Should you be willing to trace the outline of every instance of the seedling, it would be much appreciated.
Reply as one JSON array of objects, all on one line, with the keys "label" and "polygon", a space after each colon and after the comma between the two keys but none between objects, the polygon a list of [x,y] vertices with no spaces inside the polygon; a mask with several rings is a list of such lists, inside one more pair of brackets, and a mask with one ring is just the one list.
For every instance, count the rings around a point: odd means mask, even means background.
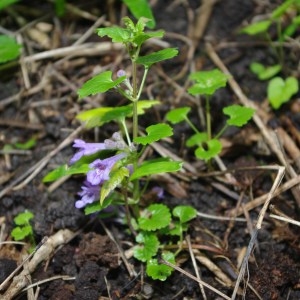
[{"label": "seedling", "polygon": [[[300,21],[300,16],[298,15],[292,19],[291,23],[283,29],[282,26],[285,14],[289,11],[294,11],[299,15],[300,5],[299,0],[286,0],[279,6],[264,20],[253,23],[243,28],[240,32],[250,35],[256,35],[263,34],[270,43],[276,54],[279,60],[279,64],[283,67],[284,58],[283,51],[283,43],[287,37],[291,37],[299,27]],[[274,42],[271,37],[268,31],[272,24],[276,24],[277,34],[277,40],[279,43],[278,52],[276,47],[274,47]]]},{"label": "seedling", "polygon": [[[134,249],[134,257],[139,260],[146,263],[146,274],[154,279],[165,280],[172,273],[173,269],[167,266],[158,263],[158,255],[161,255],[163,258],[171,263],[175,263],[175,259],[181,250],[183,242],[183,234],[188,228],[188,222],[196,217],[197,212],[192,206],[178,206],[173,209],[172,214],[167,206],[163,204],[153,204],[142,211],[140,218],[138,220],[137,229],[139,233],[136,237],[136,241],[138,244]],[[160,240],[168,240],[168,236],[175,236],[179,237],[179,243],[177,253],[173,253],[164,248],[164,243],[160,242]],[[170,248],[170,244],[168,244],[166,248]],[[158,253],[160,249],[162,253]]]},{"label": "seedling", "polygon": [[269,83],[267,91],[269,100],[271,105],[274,109],[278,109],[283,104],[291,99],[292,95],[296,94],[299,90],[299,86],[298,81],[297,79],[293,77],[289,77],[285,80],[280,77],[274,77]]},{"label": "seedling", "polygon": [[183,121],[187,122],[194,132],[194,134],[187,140],[186,145],[188,147],[197,147],[195,151],[195,156],[200,159],[208,161],[218,155],[222,149],[222,145],[219,139],[220,137],[229,126],[243,127],[251,119],[254,113],[254,109],[240,106],[238,105],[232,105],[224,108],[223,113],[229,117],[224,126],[220,131],[220,132],[213,137],[212,134],[211,125],[210,96],[214,94],[218,89],[225,86],[227,81],[227,76],[217,69],[210,71],[204,71],[193,73],[189,77],[197,82],[192,87],[188,89],[188,92],[193,95],[206,95],[206,132],[200,132],[196,126],[191,121],[188,116],[191,107],[184,107],[175,109],[167,113],[166,119],[173,124],[176,124]]},{"label": "seedling", "polygon": [[29,211],[25,210],[25,212],[19,213],[14,219],[14,221],[17,226],[12,230],[11,235],[16,241],[24,240],[28,240],[31,246],[30,248],[31,250],[30,251],[34,249],[36,244],[35,243],[34,235],[33,233],[33,229],[30,223],[30,220],[35,216]]},{"label": "seedling", "polygon": [[257,62],[254,62],[250,64],[250,69],[253,73],[257,75],[257,77],[261,80],[267,80],[273,77],[278,74],[281,70],[282,69],[280,65],[264,66],[264,65]]}]

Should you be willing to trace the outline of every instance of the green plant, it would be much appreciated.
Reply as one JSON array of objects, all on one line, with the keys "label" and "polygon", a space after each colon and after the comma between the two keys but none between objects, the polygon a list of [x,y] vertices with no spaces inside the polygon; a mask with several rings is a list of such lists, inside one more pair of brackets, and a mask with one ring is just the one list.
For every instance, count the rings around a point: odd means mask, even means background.
[{"label": "green plant", "polygon": [[[153,64],[175,57],[179,51],[174,48],[168,48],[144,55],[140,54],[144,42],[151,38],[162,38],[164,34],[163,30],[153,31],[145,31],[145,26],[149,24],[148,19],[140,18],[135,25],[130,18],[124,17],[124,27],[97,28],[97,32],[100,37],[109,37],[114,42],[123,43],[128,53],[131,65],[130,72],[120,70],[115,73],[107,71],[101,73],[84,83],[78,92],[80,98],[106,92],[110,90],[117,92],[129,101],[127,105],[115,107],[101,107],[80,113],[77,117],[80,121],[85,122],[87,128],[100,127],[109,122],[116,122],[119,126],[119,131],[114,133],[111,138],[107,139],[102,143],[88,143],[79,139],[75,140],[73,147],[78,150],[70,160],[70,164],[61,166],[46,175],[42,181],[47,182],[53,181],[67,175],[80,174],[86,175],[86,180],[79,195],[80,199],[74,204],[78,208],[84,208],[86,214],[97,213],[106,213],[106,208],[124,206],[126,213],[126,222],[135,238],[138,245],[135,249],[134,256],[147,264],[146,273],[154,279],[165,280],[171,273],[171,268],[157,264],[158,249],[162,249],[162,254],[165,259],[174,263],[175,257],[182,246],[183,234],[188,228],[187,223],[197,214],[193,208],[185,209],[189,217],[185,217],[176,209],[172,217],[168,207],[160,202],[144,207],[142,199],[147,192],[150,175],[169,172],[175,172],[181,169],[182,162],[166,158],[158,157],[139,162],[147,147],[153,143],[173,135],[173,131],[169,124],[161,123],[149,125],[141,135],[138,129],[139,116],[145,114],[147,109],[160,103],[155,100],[140,100],[149,70]],[[165,239],[161,243],[159,240],[162,235],[167,236],[176,235],[180,238],[177,253],[165,252]],[[161,188],[155,187],[156,200],[161,199]],[[127,74],[131,74],[130,78]]]},{"label": "green plant", "polygon": [[224,108],[223,113],[229,117],[224,126],[215,136],[212,136],[211,121],[211,96],[220,88],[225,86],[227,81],[227,76],[217,69],[209,71],[203,71],[192,73],[189,77],[197,82],[187,90],[191,95],[205,95],[206,104],[205,108],[206,114],[206,132],[201,132],[191,121],[188,116],[191,107],[183,107],[175,109],[167,113],[166,119],[173,124],[175,124],[184,121],[190,126],[194,133],[186,142],[186,147],[197,147],[195,151],[195,156],[200,159],[208,161],[219,154],[222,149],[222,145],[219,139],[220,137],[229,126],[233,126],[242,127],[251,119],[254,113],[254,109],[240,106],[238,105],[232,105]]},{"label": "green plant", "polygon": [[291,76],[292,77],[289,77],[285,80],[280,77],[276,77],[272,79],[269,83],[267,90],[268,98],[271,105],[274,109],[278,109],[283,104],[291,99],[292,95],[296,94],[299,90],[299,86],[298,81],[297,79]]},{"label": "green plant", "polygon": [[29,211],[25,210],[24,212],[18,214],[14,219],[14,221],[17,226],[12,230],[11,235],[16,241],[24,240],[28,239],[29,242],[31,246],[29,251],[32,251],[36,245],[34,237],[33,229],[30,223],[30,220],[35,216]]},{"label": "green plant", "polygon": [[[282,4],[275,9],[266,19],[259,21],[253,23],[243,28],[240,32],[250,35],[256,35],[263,34],[270,43],[276,54],[278,58],[280,66],[283,66],[284,62],[283,42],[289,37],[291,37],[299,27],[300,21],[300,17],[299,13],[300,9],[300,0],[285,0]],[[275,24],[277,32],[277,41],[279,44],[278,50],[274,45],[274,41],[272,40],[271,36],[268,31],[272,24]],[[290,23],[283,28],[283,24],[284,16],[287,12],[292,10],[296,12],[296,16],[292,19]]]},{"label": "green plant", "polygon": [[5,63],[9,61],[13,60],[19,57],[20,53],[20,50],[22,46],[17,43],[14,38],[4,35],[0,35],[0,63]]}]

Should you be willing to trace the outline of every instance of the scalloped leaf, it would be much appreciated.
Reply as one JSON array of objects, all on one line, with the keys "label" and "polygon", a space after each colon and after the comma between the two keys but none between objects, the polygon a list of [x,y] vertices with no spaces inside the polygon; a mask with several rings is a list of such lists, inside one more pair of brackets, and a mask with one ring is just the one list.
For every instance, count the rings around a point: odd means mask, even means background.
[{"label": "scalloped leaf", "polygon": [[155,27],[156,23],[150,6],[147,0],[122,0],[126,5],[135,18],[138,19],[142,17],[149,19],[150,20],[146,22],[146,26],[151,29],[152,29]]},{"label": "scalloped leaf", "polygon": [[162,204],[153,204],[148,207],[141,213],[141,217],[138,220],[138,224],[141,229],[147,231],[154,231],[165,227],[169,225],[171,221],[171,214],[169,209],[166,205]]},{"label": "scalloped leaf", "polygon": [[207,161],[214,157],[220,153],[222,149],[222,145],[220,141],[216,139],[212,139],[204,143],[206,144],[199,147],[195,150],[195,154],[198,159],[201,159]]},{"label": "scalloped leaf", "polygon": [[[83,122],[87,122],[85,123],[86,128],[91,128],[101,126],[105,123],[111,121],[120,121],[126,117],[132,116],[133,110],[133,104],[128,104],[130,105],[115,107],[102,107],[90,110],[85,111],[77,115],[76,118]],[[160,102],[156,100],[140,100],[137,104],[138,115],[144,114],[146,109],[150,108],[155,105],[160,104]]]},{"label": "scalloped leaf", "polygon": [[147,136],[136,137],[133,142],[144,145],[150,144],[159,140],[163,138],[168,137],[173,135],[173,130],[169,125],[161,123],[153,125],[152,125],[146,128]]},{"label": "scalloped leaf", "polygon": [[112,42],[116,43],[121,42],[119,43],[124,43],[128,41],[131,35],[130,30],[116,26],[112,26],[114,27],[101,28],[97,28],[96,31],[96,33],[101,37],[107,36],[112,39]]},{"label": "scalloped leaf", "polygon": [[262,33],[267,31],[270,26],[273,23],[269,20],[265,20],[263,21],[257,22],[249,25],[245,27],[241,30],[241,33],[244,33],[250,35],[254,35]]},{"label": "scalloped leaf", "polygon": [[187,116],[191,109],[190,107],[180,107],[182,108],[177,108],[170,111],[166,114],[166,119],[173,124],[176,124],[183,121],[187,119]]},{"label": "scalloped leaf", "polygon": [[149,160],[145,162],[140,166],[136,169],[130,177],[130,181],[146,176],[163,173],[170,172],[174,172],[179,171],[182,167],[182,162],[177,161],[173,161],[168,158],[161,158],[159,159]]},{"label": "scalloped leaf", "polygon": [[26,237],[31,235],[33,234],[32,229],[33,228],[29,225],[25,226],[19,227],[16,227],[12,230],[11,235],[14,239],[15,240],[17,241],[25,239]]},{"label": "scalloped leaf", "polygon": [[141,64],[145,66],[145,68],[149,68],[154,64],[158,62],[173,58],[174,57],[178,54],[178,50],[175,48],[168,48],[161,50],[150,54],[145,56],[139,56],[136,61],[136,63]]},{"label": "scalloped leaf", "polygon": [[164,32],[163,30],[160,30],[156,31],[148,31],[144,33],[140,33],[135,36],[132,41],[135,45],[140,46],[147,40],[153,38],[162,38],[164,36]]},{"label": "scalloped leaf", "polygon": [[81,98],[99,93],[103,93],[115,87],[125,80],[127,76],[122,76],[116,79],[117,80],[112,80],[112,72],[110,71],[106,71],[104,72],[99,74],[95,76],[83,84],[83,86],[78,90],[78,94],[80,98]]},{"label": "scalloped leaf", "polygon": [[[164,281],[172,274],[173,270],[173,268],[163,264],[159,264],[157,260],[158,259],[150,259],[147,263],[146,272],[148,276],[155,280],[159,280]],[[173,253],[169,252],[163,252],[162,254],[162,258],[170,263],[175,264],[175,256]]]},{"label": "scalloped leaf", "polygon": [[238,105],[233,105],[223,108],[223,112],[224,114],[229,116],[231,118],[225,122],[229,125],[234,126],[241,127],[248,123],[248,122],[253,116],[255,112],[255,109]]},{"label": "scalloped leaf", "polygon": [[143,262],[145,262],[151,259],[157,253],[159,246],[159,241],[155,234],[154,233],[146,232],[140,232],[136,237],[136,242],[143,245],[141,245],[135,246],[133,252],[134,257],[139,260]]},{"label": "scalloped leaf", "polygon": [[193,219],[197,216],[197,210],[192,207],[192,206],[181,205],[175,207],[172,212],[173,216],[178,217],[181,223],[185,223]]},{"label": "scalloped leaf", "polygon": [[293,77],[289,77],[285,80],[280,77],[275,77],[269,82],[267,90],[268,98],[271,105],[274,109],[278,109],[283,104],[291,99],[292,95],[296,94],[299,90],[299,86],[298,81],[297,79]]},{"label": "scalloped leaf", "polygon": [[129,172],[128,168],[124,167],[120,167],[122,168],[117,168],[117,169],[110,172],[110,176],[109,180],[105,181],[102,186],[101,188],[100,197],[100,204],[103,205],[105,198],[122,182],[124,178],[129,176]]},{"label": "scalloped leaf", "polygon": [[187,138],[186,145],[188,147],[198,146],[201,145],[203,143],[208,141],[208,137],[207,133],[203,133],[205,132],[201,133],[197,133],[193,135],[188,139]]},{"label": "scalloped leaf", "polygon": [[25,225],[29,224],[29,222],[34,216],[35,215],[31,212],[26,210],[26,211],[23,212],[18,214],[14,219],[15,224],[18,225]]},{"label": "scalloped leaf", "polygon": [[5,62],[13,60],[19,57],[20,53],[20,49],[23,47],[15,41],[15,39],[5,35],[0,35],[0,63],[5,63]]},{"label": "scalloped leaf", "polygon": [[214,94],[219,88],[224,87],[225,87],[227,82],[228,78],[225,74],[218,69],[212,69],[214,70],[206,71],[201,71],[190,74],[189,78],[196,81],[197,82],[193,86],[188,89],[188,92],[193,95],[200,95],[198,94],[210,95]]},{"label": "scalloped leaf", "polygon": [[61,178],[68,175],[81,174],[86,174],[90,169],[88,164],[80,164],[82,165],[76,164],[69,166],[66,164],[64,165],[62,165],[50,172],[44,177],[42,181],[45,183],[46,182],[51,182]]}]

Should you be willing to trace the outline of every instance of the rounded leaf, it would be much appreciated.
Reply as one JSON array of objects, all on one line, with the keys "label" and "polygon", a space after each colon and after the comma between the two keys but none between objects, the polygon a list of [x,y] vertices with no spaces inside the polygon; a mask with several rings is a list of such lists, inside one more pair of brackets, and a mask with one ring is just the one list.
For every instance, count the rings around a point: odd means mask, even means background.
[{"label": "rounded leaf", "polygon": [[152,204],[142,212],[141,216],[138,220],[139,227],[143,230],[148,231],[154,231],[165,227],[169,225],[171,221],[171,214],[169,209],[166,205],[162,204]]},{"label": "rounded leaf", "polygon": [[195,150],[195,154],[198,159],[201,159],[206,161],[209,160],[214,157],[220,153],[222,149],[222,145],[220,141],[216,139],[212,139],[212,140],[206,142],[205,145],[203,145],[199,147]]},{"label": "rounded leaf", "polygon": [[197,210],[190,206],[180,205],[182,206],[176,206],[173,210],[173,214],[174,216],[179,218],[180,222],[183,223],[187,222],[195,218],[197,214]]},{"label": "rounded leaf", "polygon": [[0,63],[3,63],[18,58],[20,54],[20,50],[22,46],[17,43],[16,43],[15,39],[5,35],[0,35]]},{"label": "rounded leaf", "polygon": [[281,105],[290,100],[291,96],[298,92],[299,88],[298,80],[297,79],[293,77],[289,77],[285,80],[280,77],[275,77],[270,81],[267,89],[268,97],[269,100],[271,105],[274,109],[278,109]]},{"label": "rounded leaf", "polygon": [[[152,259],[147,262],[146,272],[148,276],[155,280],[159,280],[164,281],[172,274],[173,270],[173,268],[163,264],[159,264],[157,260],[158,259]],[[166,252],[162,254],[162,258],[167,261],[173,264],[175,264],[175,257],[173,253],[170,252]]]},{"label": "rounded leaf", "polygon": [[187,114],[190,112],[191,108],[189,107],[182,107],[180,108],[174,109],[170,111],[166,114],[166,119],[173,124],[176,124],[180,122],[185,120],[187,118]]},{"label": "rounded leaf", "polygon": [[229,116],[230,118],[231,119],[227,120],[227,124],[233,126],[241,127],[247,123],[252,117],[255,112],[255,110],[253,108],[245,107],[237,105],[233,105],[226,107],[222,110],[224,114]]},{"label": "rounded leaf", "polygon": [[136,237],[136,242],[142,245],[135,246],[134,249],[133,254],[135,258],[141,261],[145,262],[151,259],[157,252],[159,247],[159,243],[158,239],[155,234],[148,232],[140,232]]},{"label": "rounded leaf", "polygon": [[190,75],[190,79],[195,80],[196,84],[192,86],[192,87],[188,89],[188,92],[193,95],[203,94],[207,95],[211,95],[215,93],[215,91],[222,87],[225,87],[227,82],[228,76],[227,76],[222,72],[218,69],[213,69],[215,70],[205,71],[201,71],[193,73]]}]

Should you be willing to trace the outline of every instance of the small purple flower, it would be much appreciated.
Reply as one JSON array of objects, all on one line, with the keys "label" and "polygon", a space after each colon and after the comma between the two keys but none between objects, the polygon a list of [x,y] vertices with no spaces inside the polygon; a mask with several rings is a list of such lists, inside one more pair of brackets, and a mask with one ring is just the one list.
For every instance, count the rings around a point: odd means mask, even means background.
[{"label": "small purple flower", "polygon": [[89,167],[94,169],[90,171],[87,173],[87,180],[90,184],[95,185],[101,184],[104,181],[109,179],[109,174],[115,163],[126,156],[126,153],[121,153],[108,158],[102,160],[100,159],[95,160],[95,161],[89,165]]},{"label": "small purple flower", "polygon": [[164,189],[158,186],[154,186],[156,187],[153,187],[151,191],[156,194],[156,195],[158,198],[159,199],[163,199],[164,197]]},{"label": "small purple flower", "polygon": [[88,204],[92,203],[98,199],[99,199],[100,191],[100,186],[98,185],[93,185],[91,184],[87,181],[85,181],[83,186],[81,187],[82,191],[77,194],[82,197],[81,198],[81,199],[77,201],[76,200],[75,207],[77,208],[81,208],[87,205]]},{"label": "small purple flower", "polygon": [[70,163],[71,164],[72,164],[79,160],[82,156],[89,155],[93,154],[101,150],[105,150],[106,148],[106,147],[105,143],[87,143],[84,141],[80,139],[75,139],[74,142],[73,147],[75,148],[79,148],[79,151],[71,158]]},{"label": "small purple flower", "polygon": [[118,78],[124,76],[126,76],[126,72],[123,70],[121,69],[117,71],[117,76]]}]

